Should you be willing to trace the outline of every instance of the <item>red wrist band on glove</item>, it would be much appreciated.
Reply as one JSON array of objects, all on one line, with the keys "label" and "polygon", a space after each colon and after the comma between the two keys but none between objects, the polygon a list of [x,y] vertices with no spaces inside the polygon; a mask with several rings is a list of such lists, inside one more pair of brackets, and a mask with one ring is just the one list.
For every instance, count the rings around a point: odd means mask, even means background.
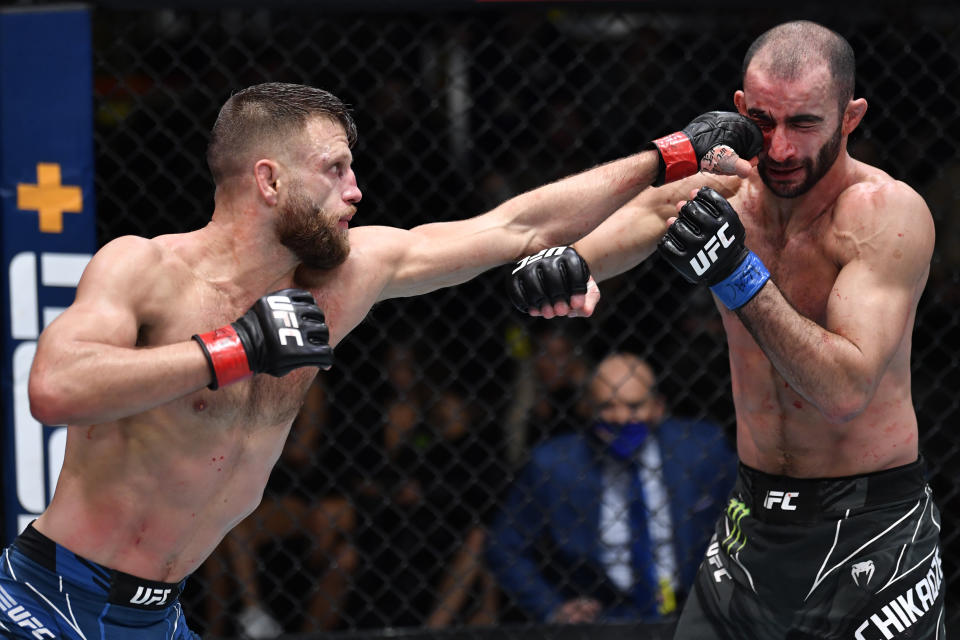
[{"label": "red wrist band on glove", "polygon": [[666,136],[653,140],[653,144],[657,147],[665,164],[664,184],[690,176],[698,172],[700,168],[697,159],[696,153],[688,136],[682,132],[676,132]]},{"label": "red wrist band on glove", "polygon": [[252,376],[246,352],[238,335],[233,326],[227,325],[205,334],[192,336],[201,346],[210,366],[213,380],[208,386],[211,390],[243,380]]}]

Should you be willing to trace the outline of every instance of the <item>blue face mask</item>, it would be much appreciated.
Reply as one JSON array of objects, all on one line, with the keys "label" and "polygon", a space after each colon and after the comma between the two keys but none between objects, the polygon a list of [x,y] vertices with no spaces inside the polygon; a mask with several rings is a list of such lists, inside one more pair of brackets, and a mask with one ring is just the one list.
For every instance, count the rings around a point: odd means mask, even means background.
[{"label": "blue face mask", "polygon": [[593,425],[594,431],[606,444],[608,452],[618,459],[627,460],[632,459],[642,446],[649,431],[649,425],[645,422],[630,422],[619,424],[598,420]]}]

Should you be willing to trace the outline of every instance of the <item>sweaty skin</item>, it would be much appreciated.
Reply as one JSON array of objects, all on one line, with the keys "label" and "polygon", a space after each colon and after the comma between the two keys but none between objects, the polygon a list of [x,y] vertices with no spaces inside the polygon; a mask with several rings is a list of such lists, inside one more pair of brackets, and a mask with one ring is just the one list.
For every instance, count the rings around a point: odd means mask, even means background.
[{"label": "sweaty skin", "polygon": [[[415,295],[463,282],[485,270],[538,250],[575,241],[655,179],[659,158],[650,150],[584,172],[519,196],[480,216],[460,221],[430,224],[407,230],[385,227],[348,228],[360,197],[347,138],[340,124],[322,117],[310,120],[303,135],[250,160],[249,169],[218,188],[213,220],[199,231],[150,239],[123,237],[108,244],[91,260],[78,287],[75,301],[41,336],[30,379],[31,410],[44,424],[69,424],[64,463],[53,500],[34,525],[41,533],[91,561],[147,579],[175,583],[194,571],[238,522],[255,509],[317,368],[300,368],[279,379],[264,374],[211,392],[208,363],[191,335],[220,327],[243,315],[260,296],[287,287],[309,288],[326,317],[332,346],[338,344],[378,300]],[[295,198],[316,204],[317,214],[349,237],[351,252],[341,265],[325,270],[305,268],[291,251],[276,240],[276,209]]]},{"label": "sweaty skin", "polygon": [[[598,282],[627,270],[652,253],[681,201],[701,186],[711,186],[727,197],[745,225],[747,247],[755,252],[771,272],[771,279],[751,301],[733,313],[717,300],[728,340],[739,457],[744,464],[769,473],[797,477],[837,477],[883,470],[917,460],[917,420],[911,397],[910,362],[911,339],[917,305],[927,279],[934,241],[933,221],[927,206],[915,191],[880,170],[849,157],[845,141],[867,110],[864,100],[851,100],[841,115],[825,68],[816,66],[793,82],[770,76],[760,63],[752,66],[735,98],[739,110],[759,124],[765,137],[759,170],[746,179],[697,176],[641,194],[576,245]],[[838,158],[809,190],[792,198],[780,196],[798,188],[815,170],[803,160],[814,158],[839,130]],[[545,316],[556,310],[540,309]]]}]

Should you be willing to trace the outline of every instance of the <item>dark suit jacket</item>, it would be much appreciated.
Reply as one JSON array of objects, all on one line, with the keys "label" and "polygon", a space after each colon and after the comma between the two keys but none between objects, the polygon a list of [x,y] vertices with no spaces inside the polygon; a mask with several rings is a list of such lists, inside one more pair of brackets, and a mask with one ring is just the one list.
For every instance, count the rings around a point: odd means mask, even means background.
[{"label": "dark suit jacket", "polygon": [[[636,602],[634,595],[621,592],[607,578],[602,563],[599,530],[603,467],[606,454],[598,440],[589,434],[572,434],[555,437],[534,448],[527,465],[516,479],[492,525],[486,556],[488,564],[504,590],[534,619],[547,620],[551,613],[567,600],[580,596],[596,598],[606,606],[605,619],[656,620],[656,602]],[[659,444],[665,484],[670,502],[681,597],[691,585],[718,516],[733,485],[737,461],[718,425],[668,418],[654,432]]]}]

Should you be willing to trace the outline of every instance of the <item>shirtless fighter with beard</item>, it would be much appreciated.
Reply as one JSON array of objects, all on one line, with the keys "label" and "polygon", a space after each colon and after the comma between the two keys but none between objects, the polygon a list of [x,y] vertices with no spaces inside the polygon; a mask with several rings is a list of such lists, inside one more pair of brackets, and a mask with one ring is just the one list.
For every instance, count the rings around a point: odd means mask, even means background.
[{"label": "shirtless fighter with beard", "polygon": [[[491,267],[541,249],[579,239],[654,180],[661,159],[656,150],[647,150],[522,194],[478,217],[405,229],[350,226],[362,194],[351,166],[356,127],[342,102],[322,89],[269,82],[240,91],[224,104],[213,130],[207,158],[217,188],[212,222],[196,232],[153,238],[123,237],[106,244],[91,260],[77,289],[75,302],[45,329],[39,341],[29,384],[32,413],[44,424],[69,424],[64,463],[51,505],[4,552],[0,573],[0,632],[7,637],[136,640],[197,637],[185,625],[178,597],[184,582],[235,525],[255,508],[317,369],[331,367],[332,349],[379,300],[420,294],[462,282]],[[760,146],[743,144],[752,125],[738,114],[704,115],[695,129],[701,157],[715,145],[729,145],[748,159]]]},{"label": "shirtless fighter with beard", "polygon": [[[934,226],[928,206],[911,187],[847,154],[847,138],[865,116],[866,100],[854,98],[854,53],[844,37],[820,25],[802,20],[777,26],[760,36],[746,51],[742,88],[733,95],[736,108],[760,127],[764,140],[756,172],[744,179],[695,177],[643,193],[575,246],[598,281],[626,271],[656,250],[689,281],[711,286],[728,340],[740,467],[738,480],[679,621],[677,638],[758,640],[944,638],[942,574],[939,543],[940,518],[924,476],[918,448],[918,423],[911,396],[911,339],[917,305],[927,279],[934,243]],[[579,282],[555,277],[557,257],[515,269],[511,297],[522,310],[549,317],[571,313],[564,300]],[[589,316],[598,295],[573,313]],[[575,249],[566,249],[563,260],[576,260]],[[660,147],[677,147],[667,138],[656,142]]]}]

